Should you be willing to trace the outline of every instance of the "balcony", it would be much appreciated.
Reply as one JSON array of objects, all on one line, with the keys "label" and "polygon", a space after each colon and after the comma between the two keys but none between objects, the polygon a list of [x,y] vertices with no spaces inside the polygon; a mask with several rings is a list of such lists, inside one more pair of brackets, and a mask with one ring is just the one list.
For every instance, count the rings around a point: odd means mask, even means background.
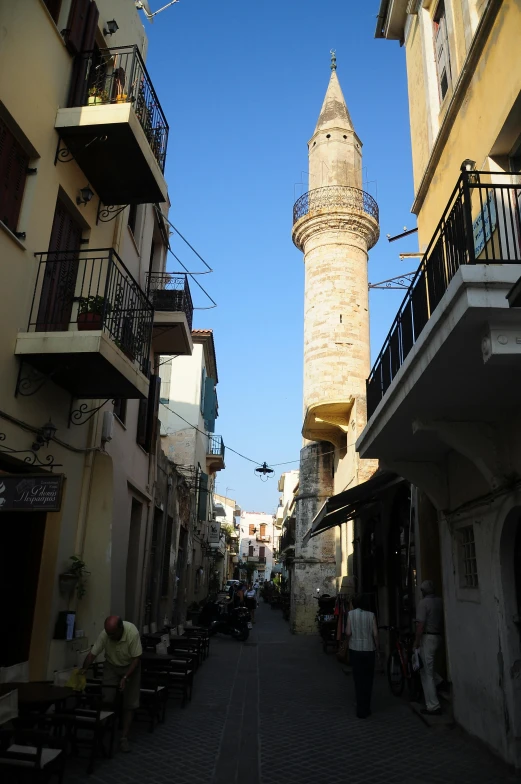
[{"label": "balcony", "polygon": [[80,53],[75,59],[68,108],[58,109],[55,126],[66,147],[57,153],[57,161],[75,159],[105,205],[117,205],[160,202],[167,200],[167,189],[164,174],[168,135],[168,125],[137,45],[109,48]]},{"label": "balcony", "polygon": [[245,557],[248,562],[253,562],[261,564],[266,564],[266,556],[261,556],[249,555]]},{"label": "balcony", "polygon": [[207,469],[211,474],[224,469],[225,465],[224,459],[225,453],[225,448],[222,436],[210,434],[208,437],[208,442],[206,459]]},{"label": "balcony", "polygon": [[400,461],[442,461],[448,450],[448,443],[457,438],[458,426],[475,422],[498,419],[500,410],[491,411],[491,401],[500,401],[503,413],[518,405],[517,387],[521,381],[521,328],[518,308],[510,308],[506,295],[521,275],[521,187],[509,173],[463,172],[454,190],[367,381],[368,424],[356,444],[362,458],[379,458],[388,466],[400,470]]},{"label": "balcony", "polygon": [[376,243],[379,237],[379,212],[377,203],[371,195],[360,189],[349,186],[327,186],[314,189],[302,195],[295,203],[293,209],[293,242],[299,249],[304,250],[304,244],[308,237],[316,231],[318,224],[323,222],[324,218],[351,221],[356,217],[359,227],[367,236],[368,249],[372,248]]},{"label": "balcony", "polygon": [[261,542],[269,542],[271,541],[271,537],[272,536],[268,535],[257,534],[256,539],[256,541]]},{"label": "balcony", "polygon": [[187,275],[180,273],[165,273],[147,273],[146,289],[148,297],[154,308],[154,314],[152,344],[154,353],[165,355],[192,355],[192,341],[191,336],[193,313],[193,305]]},{"label": "balcony", "polygon": [[293,524],[284,528],[279,541],[279,554],[285,553],[289,549],[295,547],[295,523],[293,520]]},{"label": "balcony", "polygon": [[67,251],[35,254],[39,262],[27,332],[18,333],[15,354],[77,398],[144,398],[148,396],[148,378],[153,309],[146,296],[113,249]]}]

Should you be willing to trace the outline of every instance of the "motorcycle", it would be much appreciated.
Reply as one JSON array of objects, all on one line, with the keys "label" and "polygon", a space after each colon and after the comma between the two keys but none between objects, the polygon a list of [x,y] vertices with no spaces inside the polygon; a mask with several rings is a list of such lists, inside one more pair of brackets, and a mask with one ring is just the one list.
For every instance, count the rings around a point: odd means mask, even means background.
[{"label": "motorcycle", "polygon": [[316,597],[319,605],[316,617],[317,624],[319,633],[322,639],[323,651],[327,652],[327,645],[336,646],[337,619],[334,613],[336,598],[324,593],[321,597]]},{"label": "motorcycle", "polygon": [[229,635],[239,641],[245,641],[248,639],[250,630],[252,627],[251,615],[248,609],[243,607],[231,608],[225,608],[220,604],[216,602],[209,602],[203,608],[199,616],[199,624],[208,628],[209,635],[220,633]]}]

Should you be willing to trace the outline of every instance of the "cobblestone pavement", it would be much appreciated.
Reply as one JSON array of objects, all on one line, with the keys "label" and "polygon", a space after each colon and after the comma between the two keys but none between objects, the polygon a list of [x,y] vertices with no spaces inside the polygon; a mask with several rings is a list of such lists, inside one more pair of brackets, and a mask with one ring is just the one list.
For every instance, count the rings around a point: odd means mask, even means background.
[{"label": "cobblestone pavement", "polygon": [[280,614],[261,604],[253,632],[245,645],[221,636],[212,640],[210,656],[197,672],[193,700],[184,710],[172,701],[165,722],[150,735],[144,724],[135,725],[132,754],[117,753],[112,760],[100,760],[91,776],[85,775],[85,760],[73,760],[65,777],[65,784],[241,784],[437,784],[497,784],[521,780],[458,728],[428,728],[405,703],[390,696],[384,675],[377,676],[372,717],[362,721],[355,717],[351,678],[345,674],[332,655],[324,655],[316,637],[292,637]]}]

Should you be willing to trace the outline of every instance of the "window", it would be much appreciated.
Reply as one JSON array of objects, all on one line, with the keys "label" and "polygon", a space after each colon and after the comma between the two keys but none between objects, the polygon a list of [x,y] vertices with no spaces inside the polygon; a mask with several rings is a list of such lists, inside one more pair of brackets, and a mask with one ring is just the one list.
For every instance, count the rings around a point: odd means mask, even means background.
[{"label": "window", "polygon": [[44,4],[47,8],[54,22],[57,24],[61,7],[62,0],[43,0]]},{"label": "window", "polygon": [[123,398],[118,398],[114,400],[114,414],[123,425],[126,421],[127,403],[127,399]]},{"label": "window", "polygon": [[172,368],[172,359],[168,360],[164,360],[161,362],[159,370],[161,379],[161,389],[160,402],[163,404],[168,405],[170,401],[171,378]]},{"label": "window", "polygon": [[29,156],[20,144],[5,122],[0,117],[0,220],[13,232],[17,231],[19,217],[29,161]]},{"label": "window", "polygon": [[442,103],[451,85],[451,76],[450,57],[444,0],[440,0],[434,17],[433,24],[435,56],[437,68],[438,82],[440,101]]},{"label": "window", "polygon": [[260,527],[260,536],[262,537],[266,536],[266,528],[267,528],[266,524],[261,524]]},{"label": "window", "polygon": [[478,588],[478,582],[477,562],[474,533],[474,526],[470,525],[459,529],[459,534],[460,540],[459,544],[460,550],[460,579],[461,587],[466,588]]},{"label": "window", "polygon": [[128,219],[128,225],[132,232],[135,238],[136,233],[137,211],[137,204],[131,204],[129,208]]},{"label": "window", "polygon": [[256,528],[254,524],[250,524],[249,527],[249,535],[251,536],[255,535],[256,531]]},{"label": "window", "polygon": [[254,546],[252,545],[250,545],[248,549],[248,555],[249,557],[253,557],[254,555]]},{"label": "window", "polygon": [[261,561],[265,559],[266,555],[266,550],[265,546],[260,546],[259,549],[259,558]]},{"label": "window", "polygon": [[153,374],[150,378],[149,395],[148,399],[139,401],[138,421],[137,425],[136,440],[139,445],[147,452],[151,452],[155,447],[157,434],[157,421],[161,381],[160,377]]}]

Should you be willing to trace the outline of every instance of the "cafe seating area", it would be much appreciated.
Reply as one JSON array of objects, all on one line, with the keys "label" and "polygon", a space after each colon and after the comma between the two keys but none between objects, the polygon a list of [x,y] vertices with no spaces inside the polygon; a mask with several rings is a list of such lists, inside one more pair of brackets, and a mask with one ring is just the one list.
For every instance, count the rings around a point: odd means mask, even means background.
[{"label": "cafe seating area", "polygon": [[[53,681],[28,681],[28,667],[18,669],[4,668],[0,672],[0,781],[4,784],[15,782],[66,781],[67,766],[81,764],[89,775],[100,764],[108,764],[115,751],[118,730],[122,725],[122,699],[118,687],[103,684],[103,661],[95,662],[87,674],[85,689],[77,691],[67,685],[74,669],[55,671]],[[206,628],[188,626],[161,630],[144,628],[142,638],[140,705],[133,718],[136,723],[145,722],[150,733],[167,721],[169,710],[186,709],[191,701],[198,671],[210,654],[210,640]]]}]

